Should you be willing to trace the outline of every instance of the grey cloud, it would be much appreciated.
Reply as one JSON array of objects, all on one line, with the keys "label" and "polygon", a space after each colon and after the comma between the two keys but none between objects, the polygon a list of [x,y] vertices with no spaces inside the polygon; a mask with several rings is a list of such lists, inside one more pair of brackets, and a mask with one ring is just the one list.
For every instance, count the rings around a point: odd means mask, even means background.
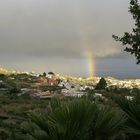
[{"label": "grey cloud", "polygon": [[[83,74],[84,72],[80,69],[84,66],[83,61],[86,60],[84,53],[88,51],[92,52],[93,56],[101,60],[106,59],[118,59],[116,58],[124,59],[128,57],[122,51],[122,47],[111,38],[112,34],[120,34],[126,31],[131,29],[132,24],[131,17],[128,12],[128,0],[109,0],[105,1],[93,0],[19,0],[0,0],[0,8],[2,12],[0,12],[0,58],[1,62],[4,66],[13,65],[19,68],[19,64],[22,68],[31,67],[28,69],[33,69],[36,65],[40,64],[43,70],[44,68],[43,63],[48,62],[48,67],[51,67],[59,71],[66,72],[66,73],[70,71],[74,73],[72,68],[69,68],[67,61],[74,65],[80,63],[79,69],[79,73]],[[58,64],[56,60],[61,60],[65,58],[64,63]],[[53,66],[49,66],[49,61],[53,62]],[[68,69],[64,70],[62,66],[68,66]],[[22,67],[20,63],[23,63]]]}]

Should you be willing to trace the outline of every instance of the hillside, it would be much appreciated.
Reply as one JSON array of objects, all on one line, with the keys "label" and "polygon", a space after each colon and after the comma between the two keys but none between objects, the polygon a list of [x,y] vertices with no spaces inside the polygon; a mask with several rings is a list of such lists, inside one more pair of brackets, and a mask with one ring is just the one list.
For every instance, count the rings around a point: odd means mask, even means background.
[{"label": "hillside", "polygon": [[5,75],[9,74],[13,74],[17,72],[15,71],[13,71],[2,68],[0,68],[0,74],[7,74]]}]

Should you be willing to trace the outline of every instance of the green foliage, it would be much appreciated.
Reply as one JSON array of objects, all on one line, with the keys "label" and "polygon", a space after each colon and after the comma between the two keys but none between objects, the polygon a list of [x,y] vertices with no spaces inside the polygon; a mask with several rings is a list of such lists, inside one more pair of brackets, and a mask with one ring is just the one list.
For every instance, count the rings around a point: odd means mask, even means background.
[{"label": "green foliage", "polygon": [[21,126],[25,133],[26,131],[26,136],[32,137],[32,139],[39,140],[45,139],[48,140],[91,140],[93,139],[98,140],[107,139],[105,140],[112,139],[116,139],[119,135],[122,139],[123,135],[122,126],[123,125],[125,120],[123,115],[122,114],[118,114],[110,109],[104,107],[102,108],[99,107],[88,100],[84,99],[76,99],[69,101],[65,102],[56,99],[51,102],[49,111],[47,115],[32,113],[31,113],[29,117],[31,119],[27,122],[23,122]]},{"label": "green foliage", "polygon": [[140,94],[140,89],[137,88],[133,88],[132,90],[132,94]]},{"label": "green foliage", "polygon": [[97,85],[96,84],[95,90],[104,90],[106,88],[107,84],[105,79],[103,78],[102,77]]},{"label": "green foliage", "polygon": [[27,118],[27,113],[31,111],[31,110],[39,113],[40,112],[45,112],[48,105],[48,101],[44,100],[43,101],[27,97],[27,96],[23,95],[19,97],[13,94],[0,94],[0,140],[28,140],[28,139],[20,130],[20,123],[26,120]]},{"label": "green foliage", "polygon": [[124,88],[118,88],[116,87],[114,88],[110,89],[112,88],[107,88],[108,93],[116,94],[121,95],[130,95],[131,91],[130,89]]},{"label": "green foliage", "polygon": [[0,74],[0,80],[5,80],[7,77],[5,74]]},{"label": "green foliage", "polygon": [[45,73],[44,71],[43,76],[46,77],[46,72]]},{"label": "green foliage", "polygon": [[125,98],[126,97],[115,97],[114,100],[125,113],[128,118],[127,122],[125,126],[125,129],[126,133],[127,133],[132,136],[133,136],[133,139],[138,138],[140,139],[140,96],[138,93],[134,98],[130,100]]},{"label": "green foliage", "polygon": [[140,62],[140,6],[138,2],[138,0],[131,0],[130,3],[129,11],[132,15],[134,20],[135,20],[135,28],[132,29],[132,33],[125,32],[123,36],[124,37],[120,37],[113,35],[113,37],[116,41],[120,41],[122,44],[122,45],[126,46],[127,44],[127,47],[123,50],[130,53],[135,56],[137,60],[137,64],[139,64]]},{"label": "green foliage", "polygon": [[94,115],[93,116],[93,120],[91,124],[90,131],[90,140],[92,139],[103,140],[103,139],[106,140],[110,139],[113,140],[118,138],[123,139],[125,135],[124,134],[122,129],[125,121],[125,116],[121,113],[120,113],[117,111],[116,110],[104,107],[100,108],[97,108]]},{"label": "green foliage", "polygon": [[52,72],[48,72],[48,74],[52,75],[56,75]]},{"label": "green foliage", "polygon": [[87,92],[88,96],[81,98],[72,98],[62,99],[54,98],[50,101],[40,100],[30,98],[25,95],[15,98],[11,98],[11,94],[0,94],[0,111],[4,113],[4,118],[1,113],[0,120],[0,139],[5,140],[66,140],[140,140],[140,95],[137,93],[133,100],[128,100],[124,98],[125,94],[116,95],[122,97],[116,97],[111,100],[111,93],[105,94],[105,97],[111,101],[112,101],[110,105],[109,103],[105,104],[100,101],[96,101],[94,97],[94,92],[92,91],[88,93]]},{"label": "green foliage", "polygon": [[1,128],[0,129],[0,140],[6,140],[10,138],[10,133],[7,129]]},{"label": "green foliage", "polygon": [[[57,101],[54,102],[52,106],[53,108],[49,115],[45,117],[45,116],[37,114],[31,114],[30,119],[31,117],[31,122],[26,122],[22,124],[22,128],[31,136],[38,140],[44,138],[44,139],[53,140],[60,140],[58,139],[65,140],[78,140],[83,139],[85,130],[89,126],[91,121],[91,117],[94,111],[92,107],[93,105],[88,102],[89,101],[74,100],[71,102],[67,103],[63,102],[61,103]],[[55,106],[59,104],[59,106]]]}]

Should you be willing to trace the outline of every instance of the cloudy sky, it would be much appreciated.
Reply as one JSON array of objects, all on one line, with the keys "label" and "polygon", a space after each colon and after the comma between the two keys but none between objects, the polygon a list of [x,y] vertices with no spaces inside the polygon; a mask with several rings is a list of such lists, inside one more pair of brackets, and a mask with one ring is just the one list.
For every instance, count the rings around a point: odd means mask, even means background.
[{"label": "cloudy sky", "polygon": [[93,56],[93,61],[94,71],[96,71],[96,76],[113,76],[119,78],[132,78],[136,77],[140,78],[140,66],[137,66],[134,58],[123,51],[123,47],[112,39],[112,34],[122,35],[124,31],[131,31],[133,24],[132,17],[128,12],[129,0],[0,0],[0,10],[1,8],[0,17],[0,66],[5,68],[23,71],[35,71],[39,73],[53,71],[59,73],[77,76],[89,76],[89,65],[88,56],[89,54]]}]

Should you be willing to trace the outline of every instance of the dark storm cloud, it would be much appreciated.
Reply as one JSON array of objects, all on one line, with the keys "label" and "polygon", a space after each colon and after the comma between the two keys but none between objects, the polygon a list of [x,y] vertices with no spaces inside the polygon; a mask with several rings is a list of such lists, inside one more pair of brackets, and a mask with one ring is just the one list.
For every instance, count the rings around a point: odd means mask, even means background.
[{"label": "dark storm cloud", "polygon": [[[31,70],[38,65],[40,65],[40,69],[35,69],[38,71],[43,71],[45,68],[44,63],[52,69],[55,69],[61,72],[76,74],[75,70],[69,67],[69,64],[76,66],[78,63],[80,68],[76,70],[79,71],[79,75],[84,73],[81,69],[85,66],[85,59],[84,52],[89,51],[97,58],[100,58],[100,61],[110,58],[113,64],[113,59],[124,59],[129,57],[122,52],[122,47],[117,43],[111,37],[113,33],[120,34],[131,29],[132,22],[131,17],[128,12],[128,0],[108,0],[104,1],[94,0],[11,0],[0,0],[0,7],[1,10],[0,15],[0,55],[1,65],[8,67],[17,67],[22,69]],[[64,70],[63,68],[64,66],[69,68]],[[85,71],[85,75],[88,73]]]}]

